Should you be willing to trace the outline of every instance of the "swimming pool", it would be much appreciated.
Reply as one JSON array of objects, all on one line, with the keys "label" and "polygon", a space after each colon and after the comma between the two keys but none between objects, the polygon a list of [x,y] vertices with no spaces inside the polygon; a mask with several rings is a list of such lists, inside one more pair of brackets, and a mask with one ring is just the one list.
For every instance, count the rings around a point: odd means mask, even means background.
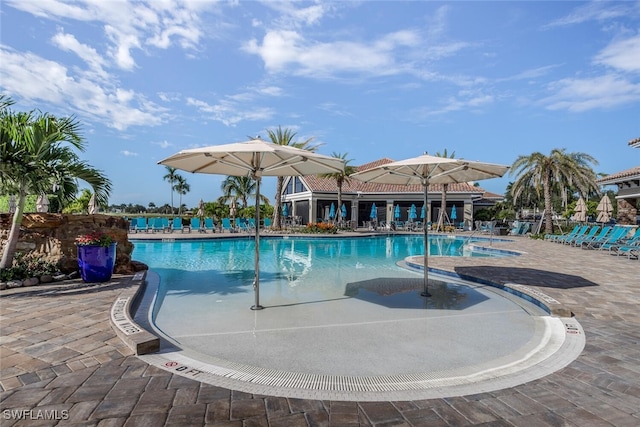
[{"label": "swimming pool", "polygon": [[[157,284],[148,313],[154,329],[176,348],[164,350],[161,367],[186,365],[199,372],[212,373],[212,384],[253,392],[260,386],[263,393],[301,397],[306,390],[327,391],[326,398],[353,399],[356,393],[373,393],[374,400],[380,397],[380,390],[404,391],[441,394],[443,385],[455,387],[454,394],[473,382],[464,376],[487,372],[502,378],[493,365],[505,363],[507,375],[517,370],[514,366],[537,366],[540,355],[554,353],[561,346],[562,323],[554,321],[539,306],[492,287],[436,275],[430,276],[431,298],[421,298],[422,273],[398,265],[406,256],[421,255],[422,236],[398,235],[350,238],[266,238],[261,240],[261,301],[265,308],[259,312],[248,310],[253,298],[254,241],[250,238],[163,242],[135,241],[134,258],[148,264]],[[444,254],[454,252],[456,238],[430,244]],[[285,391],[269,388],[283,381],[288,384]],[[148,356],[147,361],[153,364],[155,356]],[[458,245],[455,253],[467,250]]]}]

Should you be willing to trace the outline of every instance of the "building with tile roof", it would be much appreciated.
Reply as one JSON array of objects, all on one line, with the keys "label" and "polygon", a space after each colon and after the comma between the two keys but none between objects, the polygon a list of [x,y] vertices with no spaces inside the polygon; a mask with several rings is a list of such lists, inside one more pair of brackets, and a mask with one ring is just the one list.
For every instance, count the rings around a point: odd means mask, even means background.
[{"label": "building with tile roof", "polygon": [[[617,186],[618,193],[616,199],[618,206],[616,222],[623,224],[636,224],[638,221],[637,217],[638,215],[637,207],[640,200],[640,165],[632,168],[611,174],[596,181],[603,186],[613,185]],[[629,141],[628,145],[632,148],[640,148],[640,138],[636,138]]]},{"label": "building with tile roof", "polygon": [[[367,183],[348,178],[343,184],[342,199],[347,215],[344,221],[349,221],[352,227],[363,226],[370,220],[374,203],[378,223],[387,223],[397,220],[405,222],[409,220],[409,212],[412,205],[416,205],[417,215],[416,221],[422,222],[421,215],[423,200],[423,185],[402,185]],[[282,200],[287,205],[287,213],[300,224],[321,221],[328,221],[332,203],[338,213],[342,208],[337,205],[337,185],[335,179],[318,176],[285,177]],[[487,192],[471,183],[453,183],[448,185],[447,196],[446,216],[451,224],[469,229],[473,223],[474,203],[481,200],[486,201],[485,195],[490,195],[492,200],[499,201],[502,196]],[[440,214],[443,185],[435,184],[428,187],[428,210],[425,212],[429,222],[436,223]],[[393,159],[384,158],[356,167],[357,172],[384,164],[391,163]],[[399,206],[400,218],[395,218],[396,206]],[[456,214],[451,218],[454,207]]]}]

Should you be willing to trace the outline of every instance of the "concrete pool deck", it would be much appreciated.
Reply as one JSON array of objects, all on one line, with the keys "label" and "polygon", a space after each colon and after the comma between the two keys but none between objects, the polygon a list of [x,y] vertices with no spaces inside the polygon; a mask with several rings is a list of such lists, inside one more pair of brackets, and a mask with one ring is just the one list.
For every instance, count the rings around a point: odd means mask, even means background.
[{"label": "concrete pool deck", "polygon": [[[640,284],[640,263],[626,258],[514,236],[511,242],[493,242],[492,246],[527,253],[517,258],[430,258],[430,267],[459,274],[502,283],[514,283],[536,289],[558,301],[573,312],[586,333],[586,347],[578,359],[559,371],[525,384],[496,391],[446,398],[375,402],[357,402],[288,398],[235,391],[195,381],[145,363],[131,353],[108,325],[109,309],[121,292],[132,287],[130,277],[116,277],[110,282],[98,285],[88,285],[76,282],[0,291],[2,322],[1,350],[0,406],[3,425],[33,425],[33,421],[17,421],[19,413],[4,410],[29,410],[24,417],[48,410],[62,418],[61,425],[268,425],[637,425],[640,421]],[[52,420],[39,425],[56,425]],[[175,234],[175,238],[194,236]]]}]

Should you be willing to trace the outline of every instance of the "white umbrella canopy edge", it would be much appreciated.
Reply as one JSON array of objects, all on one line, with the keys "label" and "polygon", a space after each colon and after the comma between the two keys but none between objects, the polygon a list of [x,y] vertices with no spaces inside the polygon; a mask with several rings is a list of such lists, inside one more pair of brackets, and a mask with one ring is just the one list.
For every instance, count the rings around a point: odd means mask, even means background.
[{"label": "white umbrella canopy edge", "polygon": [[[441,157],[424,154],[423,155],[412,158],[385,164],[350,175],[350,177],[363,182],[370,182],[407,185],[419,183],[423,184],[423,205],[427,207],[428,199],[428,187],[430,183],[439,184],[475,181],[484,179],[501,177],[507,172],[509,166],[491,163]],[[429,297],[428,286],[428,229],[426,225],[427,219],[425,219],[424,234],[424,244],[423,267],[424,271],[422,296]]]},{"label": "white umbrella canopy edge", "polygon": [[255,298],[255,302],[251,309],[258,310],[265,308],[259,304],[259,286],[260,280],[259,257],[260,192],[261,176],[300,176],[344,172],[345,163],[342,159],[323,155],[293,147],[275,144],[257,138],[249,141],[202,147],[193,149],[183,150],[157,163],[194,173],[203,173],[233,176],[248,176],[256,180],[255,226],[255,274],[253,283]]},{"label": "white umbrella canopy edge", "polygon": [[[344,160],[288,146],[279,145],[259,139],[249,141],[219,145],[208,146],[183,150],[157,163],[194,173],[207,173],[234,176],[251,176],[252,178],[264,176],[300,176],[340,172],[344,171]],[[208,158],[208,161],[198,161],[203,155]]]}]

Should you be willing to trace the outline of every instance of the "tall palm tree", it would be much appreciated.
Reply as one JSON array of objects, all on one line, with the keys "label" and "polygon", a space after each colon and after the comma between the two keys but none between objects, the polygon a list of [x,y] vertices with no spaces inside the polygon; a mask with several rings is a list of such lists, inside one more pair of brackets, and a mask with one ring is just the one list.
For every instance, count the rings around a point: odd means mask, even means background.
[{"label": "tall palm tree", "polygon": [[177,169],[169,166],[165,166],[167,173],[163,178],[164,181],[166,181],[170,184],[171,194],[171,215],[175,214],[174,213],[174,201],[173,197],[175,189],[175,185],[177,180],[177,176],[181,176],[177,173]]},{"label": "tall palm tree", "polygon": [[[284,146],[289,146],[310,151],[315,152],[321,144],[311,145],[313,137],[301,142],[294,142],[293,140],[297,133],[292,131],[291,129],[283,129],[279,125],[276,131],[268,129],[267,132],[272,143]],[[278,176],[277,179],[275,199],[273,219],[273,227],[277,229],[281,228],[282,224],[282,194],[284,179],[284,177]]]},{"label": "tall palm tree", "polygon": [[[446,212],[447,194],[449,184],[445,182],[442,186],[443,188],[441,198],[441,212],[439,216],[437,225],[435,230],[439,230],[440,228],[444,229],[444,216]],[[434,153],[436,157],[451,158],[455,158],[455,151],[448,155],[447,149],[445,148],[442,153],[438,152]]]},{"label": "tall palm tree", "polygon": [[[80,159],[74,150],[84,151],[86,143],[80,133],[80,123],[73,117],[57,118],[50,114],[34,110],[30,112],[14,112],[8,109],[12,103],[5,98],[0,98],[0,188],[10,189],[18,195],[17,206],[12,219],[11,230],[0,261],[0,268],[11,268],[17,244],[27,195],[51,191],[54,185],[74,179],[85,181],[93,188],[97,202],[101,205],[107,205],[109,194],[111,190],[111,181],[101,172]],[[76,194],[68,194],[69,189],[75,187],[62,185],[58,193],[66,200],[72,199]]]},{"label": "tall palm tree", "polygon": [[517,176],[511,190],[515,200],[529,188],[534,188],[537,193],[543,192],[544,206],[545,232],[549,234],[553,232],[552,215],[552,193],[554,189],[561,192],[568,188],[575,188],[580,195],[586,195],[591,191],[600,192],[596,181],[597,175],[589,164],[598,165],[597,160],[588,154],[578,152],[566,153],[566,149],[553,149],[548,156],[536,151],[528,156],[522,155],[515,160],[511,168],[510,174]]},{"label": "tall palm tree", "polygon": [[348,152],[341,154],[333,152],[331,155],[332,157],[340,159],[344,161],[344,171],[320,175],[325,178],[335,179],[337,185],[338,191],[338,196],[336,214],[334,220],[338,221],[338,219],[341,213],[342,199],[342,189],[344,182],[349,181],[349,176],[357,171],[354,166],[349,165],[352,159],[347,159]]},{"label": "tall palm tree", "polygon": [[179,194],[179,205],[178,214],[180,217],[182,210],[182,196],[187,194],[190,190],[190,186],[184,177],[180,175],[176,175],[173,186],[172,190]]}]

